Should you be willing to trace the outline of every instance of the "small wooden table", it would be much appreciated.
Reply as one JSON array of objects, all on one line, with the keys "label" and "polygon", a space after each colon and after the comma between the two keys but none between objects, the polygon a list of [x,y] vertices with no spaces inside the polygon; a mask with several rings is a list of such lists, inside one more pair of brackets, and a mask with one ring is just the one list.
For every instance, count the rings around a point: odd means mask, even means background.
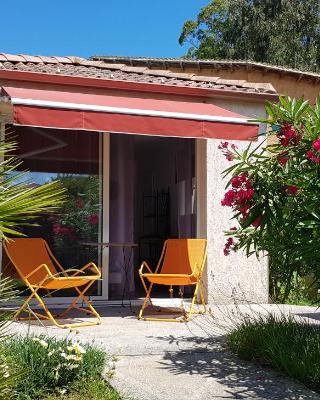
[{"label": "small wooden table", "polygon": [[[124,302],[126,289],[129,284],[128,279],[128,274],[133,254],[134,247],[138,247],[138,243],[122,242],[80,242],[80,244],[85,246],[92,247],[101,247],[102,249],[107,248],[122,248],[123,258],[121,266],[125,274],[125,279],[123,287],[122,300],[121,304],[124,308]],[[127,290],[127,294],[129,293],[128,299],[131,311],[132,311],[132,307],[130,295],[130,291]],[[126,253],[126,249],[130,249],[129,257]]]}]

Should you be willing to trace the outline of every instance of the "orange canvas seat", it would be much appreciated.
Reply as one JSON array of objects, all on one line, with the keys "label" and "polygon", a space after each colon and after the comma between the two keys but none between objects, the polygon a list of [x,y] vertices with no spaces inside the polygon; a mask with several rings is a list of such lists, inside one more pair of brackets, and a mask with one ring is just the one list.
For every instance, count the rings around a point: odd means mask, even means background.
[{"label": "orange canvas seat", "polygon": [[73,288],[82,286],[87,284],[93,280],[89,277],[90,278],[82,277],[79,278],[70,276],[66,277],[59,277],[55,279],[49,279],[44,282],[44,283],[37,285],[36,286],[42,289],[55,290]]},{"label": "orange canvas seat", "polygon": [[165,285],[169,285],[171,286],[176,285],[180,285],[184,286],[196,284],[197,279],[194,277],[190,277],[187,275],[182,275],[178,277],[176,275],[172,274],[165,276],[161,276],[161,274],[154,276],[156,274],[144,274],[143,276],[151,283]]},{"label": "orange canvas seat", "polygon": [[[98,325],[101,321],[101,318],[84,293],[98,280],[101,279],[101,272],[92,261],[79,270],[74,269],[64,270],[52,253],[46,241],[41,238],[14,238],[4,244],[4,248],[9,258],[22,280],[31,291],[31,293],[15,315],[16,319],[23,311],[31,310],[30,304],[31,300],[35,298],[44,312],[44,314],[32,311],[36,318],[42,318],[51,320],[57,326],[63,328],[76,328],[82,326]],[[83,322],[68,324],[61,324],[57,321],[57,317],[52,314],[45,303],[44,298],[39,295],[39,289],[53,290],[56,291],[71,288],[75,289],[77,296],[63,313],[59,314],[59,317],[64,317],[71,309],[77,309],[93,315],[98,319],[93,322]],[[86,304],[86,308],[78,306],[79,300]]]},{"label": "orange canvas seat", "polygon": [[[139,319],[150,320],[173,321],[189,321],[192,315],[194,306],[199,289],[201,301],[205,309],[204,289],[202,283],[202,275],[206,259],[207,247],[207,241],[204,239],[168,239],[165,243],[157,266],[154,273],[145,260],[140,267],[139,274],[146,292],[146,296],[139,314]],[[171,287],[174,286],[188,286],[193,285],[195,288],[190,310],[187,316],[178,319],[170,318],[144,317],[144,311],[148,303],[152,304],[150,295],[154,284],[166,285]],[[147,287],[147,281],[150,287]]]}]

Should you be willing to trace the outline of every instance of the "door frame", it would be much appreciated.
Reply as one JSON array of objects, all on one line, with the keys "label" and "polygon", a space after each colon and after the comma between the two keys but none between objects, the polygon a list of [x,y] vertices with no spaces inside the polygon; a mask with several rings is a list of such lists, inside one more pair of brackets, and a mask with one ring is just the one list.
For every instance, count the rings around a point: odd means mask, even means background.
[{"label": "door frame", "polygon": [[[201,238],[206,238],[207,234],[207,175],[206,171],[207,165],[207,141],[204,139],[195,139],[195,166],[196,188],[196,237]],[[109,225],[110,189],[110,132],[101,132],[101,138],[102,142],[100,150],[102,166],[102,216],[101,220],[102,226],[102,242],[109,242],[109,237],[110,229]],[[109,290],[108,291],[109,282],[109,247],[102,248],[102,255],[101,259],[102,263],[102,277],[108,278],[101,280],[101,296],[90,296],[90,298],[95,304],[100,305],[108,304],[117,305],[121,303],[121,301],[108,300]],[[47,304],[56,306],[58,308],[70,304],[75,297],[53,297],[47,299]],[[0,124],[0,135],[4,135],[4,124]],[[2,256],[2,244],[0,241],[0,264]],[[8,303],[8,306],[12,306],[17,305],[17,301]],[[135,299],[134,302],[140,303],[140,299]]]}]

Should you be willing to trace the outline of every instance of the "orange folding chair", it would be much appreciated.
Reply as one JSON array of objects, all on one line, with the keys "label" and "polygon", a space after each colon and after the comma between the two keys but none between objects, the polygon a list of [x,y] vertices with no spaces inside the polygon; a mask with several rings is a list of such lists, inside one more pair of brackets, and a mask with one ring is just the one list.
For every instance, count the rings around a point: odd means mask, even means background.
[{"label": "orange folding chair", "polygon": [[[46,241],[41,238],[14,238],[4,244],[4,248],[8,256],[23,282],[30,289],[31,293],[15,315],[16,320],[22,312],[31,309],[30,303],[32,299],[36,299],[43,310],[44,314],[32,310],[33,319],[46,319],[52,321],[57,327],[70,329],[85,326],[97,325],[101,323],[101,317],[85,295],[87,291],[97,280],[101,279],[101,272],[93,262],[88,263],[82,268],[78,270],[64,270],[52,253]],[[65,311],[58,315],[54,315],[47,307],[44,297],[39,295],[39,289],[45,289],[48,291],[57,291],[69,288],[75,289],[77,296],[71,303]],[[65,317],[73,308],[94,315],[98,320],[89,322],[82,322],[67,324],[60,324],[56,319]],[[78,301],[82,301],[87,307],[78,306]],[[84,275],[87,271],[91,275]],[[29,317],[18,319],[30,319]]]},{"label": "orange folding chair", "polygon": [[[146,294],[143,304],[139,313],[138,319],[159,321],[186,322],[190,320],[194,312],[193,308],[197,298],[198,290],[200,293],[200,299],[206,313],[206,311],[203,285],[201,280],[206,259],[207,249],[207,241],[204,239],[168,239],[165,243],[158,263],[155,272],[152,271],[146,261],[142,262],[139,272]],[[144,312],[147,305],[152,303],[150,295],[154,284],[165,285],[170,286],[171,291],[173,286],[195,286],[194,294],[192,300],[189,312],[183,311],[183,315],[178,318],[170,318],[144,317]],[[147,287],[147,280],[149,283],[149,287]]]}]

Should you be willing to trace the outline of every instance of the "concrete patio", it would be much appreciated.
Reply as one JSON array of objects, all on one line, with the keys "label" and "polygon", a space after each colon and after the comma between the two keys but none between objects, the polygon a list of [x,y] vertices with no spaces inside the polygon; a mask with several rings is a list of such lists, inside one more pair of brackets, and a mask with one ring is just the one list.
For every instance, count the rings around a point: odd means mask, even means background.
[{"label": "concrete patio", "polygon": [[218,306],[212,307],[212,315],[196,316],[190,323],[165,323],[138,321],[135,316],[137,310],[119,306],[99,308],[103,321],[102,325],[95,327],[81,328],[78,333],[58,329],[50,325],[39,326],[39,323],[34,323],[30,326],[25,323],[14,323],[11,329],[22,334],[32,333],[37,334],[41,333],[61,337],[68,336],[84,342],[94,342],[100,345],[109,353],[117,357],[115,375],[112,382],[117,389],[131,399],[140,400],[183,400],[191,398],[195,400],[236,399],[320,399],[320,396],[270,370],[259,368],[252,364],[241,362],[226,350],[224,342],[225,334],[239,312],[252,313],[284,310],[316,322],[320,315],[314,307],[278,306],[266,305],[264,306],[240,306],[240,310],[234,307]]}]

